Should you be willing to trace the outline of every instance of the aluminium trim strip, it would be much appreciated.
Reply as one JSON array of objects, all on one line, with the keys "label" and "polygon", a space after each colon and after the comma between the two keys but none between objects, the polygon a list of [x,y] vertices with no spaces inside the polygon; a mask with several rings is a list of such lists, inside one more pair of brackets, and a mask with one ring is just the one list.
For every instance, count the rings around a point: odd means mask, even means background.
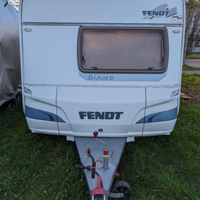
[{"label": "aluminium trim strip", "polygon": [[75,23],[59,22],[22,22],[22,25],[29,26],[83,26],[81,25],[88,26],[144,26],[150,27],[154,26],[165,27],[163,26],[172,27],[181,27],[184,25],[180,23],[173,24],[167,23],[158,24],[158,23],[126,23],[94,23],[83,23],[79,22]]},{"label": "aluminium trim strip", "polygon": [[180,84],[170,85],[91,85],[75,84],[39,84],[27,83],[22,84],[25,86],[34,86],[51,87],[55,86],[60,87],[77,87],[94,88],[100,88],[98,87],[103,88],[175,88],[180,87]]}]

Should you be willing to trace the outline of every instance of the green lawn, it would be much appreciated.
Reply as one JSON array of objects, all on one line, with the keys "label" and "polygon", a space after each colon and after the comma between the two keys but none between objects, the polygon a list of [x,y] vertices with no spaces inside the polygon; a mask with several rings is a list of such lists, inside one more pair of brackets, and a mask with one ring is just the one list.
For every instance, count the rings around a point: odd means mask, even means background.
[{"label": "green lawn", "polygon": [[187,55],[187,59],[200,59],[200,52],[195,52],[197,53],[191,53]]},{"label": "green lawn", "polygon": [[184,66],[183,64],[183,70],[200,70],[200,67],[193,67],[185,64]]},{"label": "green lawn", "polygon": [[[65,141],[65,137],[61,137],[38,134],[32,134],[27,127],[21,107],[21,105],[10,107],[8,111],[0,113],[0,199],[3,200],[82,200],[88,200],[89,196],[86,182],[82,172],[74,168],[75,164],[79,162],[78,154],[74,143]],[[188,101],[181,100],[181,107],[180,112],[175,129],[170,136],[166,136],[143,138],[137,138],[135,143],[127,143],[118,171],[121,175],[120,179],[125,180],[132,186],[132,199],[139,200],[161,200],[165,199],[174,200],[196,200],[200,199],[200,131],[199,127],[200,123],[200,104],[198,98],[195,104]],[[200,75],[183,75],[183,91],[192,90],[194,94],[198,94],[200,86]]]}]

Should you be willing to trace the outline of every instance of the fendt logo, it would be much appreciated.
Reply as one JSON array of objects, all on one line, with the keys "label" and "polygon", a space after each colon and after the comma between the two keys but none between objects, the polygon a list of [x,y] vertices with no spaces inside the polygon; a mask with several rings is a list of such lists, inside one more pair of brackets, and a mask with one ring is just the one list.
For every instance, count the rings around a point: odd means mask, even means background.
[{"label": "fendt logo", "polygon": [[155,8],[156,9],[150,10],[146,10],[142,11],[143,13],[144,19],[150,19],[150,20],[154,18],[160,18],[164,17],[168,18],[176,14],[177,14],[177,7],[172,8],[170,9],[168,8],[168,4],[164,4],[160,6]]},{"label": "fendt logo", "polygon": [[122,114],[125,114],[122,112],[79,112],[80,119],[91,119],[96,120],[94,119],[109,120],[119,120]]}]

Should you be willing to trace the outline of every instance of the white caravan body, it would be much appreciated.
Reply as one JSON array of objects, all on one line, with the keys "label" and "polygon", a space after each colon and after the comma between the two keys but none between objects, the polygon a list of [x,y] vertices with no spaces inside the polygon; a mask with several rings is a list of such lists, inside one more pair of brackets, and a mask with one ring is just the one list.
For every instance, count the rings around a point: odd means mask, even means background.
[{"label": "white caravan body", "polygon": [[94,131],[99,131],[99,137],[127,137],[127,141],[133,141],[135,137],[145,136],[168,135],[173,129],[175,125],[179,108],[183,53],[185,21],[185,2],[181,0],[143,0],[139,1],[129,0],[125,1],[119,0],[103,0],[99,1],[89,0],[62,0],[58,1],[54,0],[21,0],[21,64],[23,96],[23,107],[28,125],[32,132],[67,136],[68,140],[73,140],[74,136],[92,137]]}]

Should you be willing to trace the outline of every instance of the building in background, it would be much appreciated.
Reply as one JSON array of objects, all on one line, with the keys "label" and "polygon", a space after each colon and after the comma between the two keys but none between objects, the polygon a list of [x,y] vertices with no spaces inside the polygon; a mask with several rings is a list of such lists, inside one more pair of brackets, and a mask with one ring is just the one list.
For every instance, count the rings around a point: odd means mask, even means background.
[{"label": "building in background", "polygon": [[186,7],[187,11],[186,22],[186,40],[185,44],[186,48],[186,54],[193,52],[200,52],[200,4],[200,0],[186,0]]}]

